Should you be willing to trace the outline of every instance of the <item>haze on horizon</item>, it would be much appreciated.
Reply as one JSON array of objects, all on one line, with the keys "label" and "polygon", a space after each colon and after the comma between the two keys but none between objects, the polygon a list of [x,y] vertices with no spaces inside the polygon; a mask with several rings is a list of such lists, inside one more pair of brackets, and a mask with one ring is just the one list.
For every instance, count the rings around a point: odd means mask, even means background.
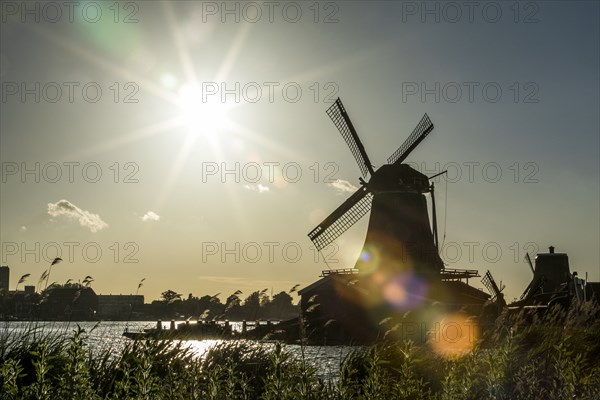
[{"label": "haze on horizon", "polygon": [[306,235],[359,186],[360,172],[351,153],[325,112],[335,98],[341,97],[373,163],[379,167],[406,138],[425,112],[436,128],[406,161],[429,176],[448,168],[448,176],[436,179],[436,198],[442,257],[449,267],[488,270],[506,285],[507,300],[520,296],[532,275],[523,259],[526,253],[546,252],[549,245],[569,255],[572,270],[600,281],[600,118],[599,3],[548,1],[522,3],[478,2],[476,8],[450,8],[443,2],[272,2],[232,3],[210,2],[78,2],[70,12],[60,2],[36,3],[29,14],[19,9],[21,2],[3,2],[0,29],[0,156],[2,167],[0,198],[1,264],[11,267],[11,290],[21,274],[32,273],[26,284],[34,284],[57,254],[65,260],[52,268],[51,281],[81,280],[90,274],[96,293],[134,293],[141,278],[146,278],[140,292],[150,301],[169,288],[185,296],[221,293],[221,298],[240,288],[244,295],[266,288],[277,292],[313,282],[324,268],[352,268],[360,252],[368,220],[367,216],[319,256]]}]

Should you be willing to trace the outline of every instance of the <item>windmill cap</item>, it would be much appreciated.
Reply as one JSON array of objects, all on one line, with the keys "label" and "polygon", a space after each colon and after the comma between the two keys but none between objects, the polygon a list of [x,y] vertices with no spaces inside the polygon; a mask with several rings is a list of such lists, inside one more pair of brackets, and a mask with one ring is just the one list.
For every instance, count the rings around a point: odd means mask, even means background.
[{"label": "windmill cap", "polygon": [[426,192],[429,188],[429,182],[427,176],[406,164],[388,164],[380,167],[375,173],[369,182],[370,187],[376,191],[380,191],[393,190],[398,188],[411,189],[420,192]]},{"label": "windmill cap", "polygon": [[548,248],[548,252],[546,253],[539,253],[536,255],[536,259],[540,257],[555,257],[559,256],[563,257],[567,257],[567,254],[565,253],[559,253],[555,252],[555,247],[553,246],[549,246]]}]

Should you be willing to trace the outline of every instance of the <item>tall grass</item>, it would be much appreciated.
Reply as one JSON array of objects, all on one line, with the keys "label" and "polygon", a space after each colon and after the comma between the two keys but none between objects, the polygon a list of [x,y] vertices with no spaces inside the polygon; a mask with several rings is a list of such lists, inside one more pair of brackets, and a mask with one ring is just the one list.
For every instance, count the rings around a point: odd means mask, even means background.
[{"label": "tall grass", "polygon": [[295,355],[283,345],[268,346],[248,341],[225,342],[213,348],[200,359],[179,342],[153,341],[130,342],[120,351],[108,349],[93,354],[87,344],[88,333],[79,327],[66,336],[50,336],[33,330],[20,337],[5,335],[0,336],[0,399],[111,399],[182,399],[454,399],[600,399],[600,352],[598,307],[591,304],[575,305],[569,310],[554,309],[542,317],[522,314],[503,316],[469,354],[459,358],[442,357],[425,346],[418,346],[409,341],[386,343],[350,352],[341,362],[339,375],[327,378],[320,376],[314,366],[302,356]]}]

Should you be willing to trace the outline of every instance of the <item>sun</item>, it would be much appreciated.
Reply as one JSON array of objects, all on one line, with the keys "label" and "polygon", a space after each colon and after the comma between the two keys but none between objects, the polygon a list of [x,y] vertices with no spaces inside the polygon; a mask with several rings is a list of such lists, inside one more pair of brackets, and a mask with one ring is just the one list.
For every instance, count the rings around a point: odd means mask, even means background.
[{"label": "sun", "polygon": [[181,110],[180,119],[180,123],[186,130],[188,134],[195,137],[199,136],[212,137],[227,127],[229,122],[227,110],[229,107],[226,102],[222,101],[219,95],[203,95],[202,89],[199,85],[189,84],[184,84],[178,89],[179,106]]}]

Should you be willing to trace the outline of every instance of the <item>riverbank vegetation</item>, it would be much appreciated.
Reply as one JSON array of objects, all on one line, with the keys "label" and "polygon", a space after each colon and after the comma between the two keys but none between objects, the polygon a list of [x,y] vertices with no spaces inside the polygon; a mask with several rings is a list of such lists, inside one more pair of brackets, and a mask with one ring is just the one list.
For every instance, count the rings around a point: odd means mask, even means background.
[{"label": "riverbank vegetation", "polygon": [[16,337],[5,331],[0,338],[0,398],[5,399],[87,399],[182,399],[471,399],[600,399],[600,323],[598,306],[590,303],[574,306],[567,311],[556,308],[542,316],[510,315],[499,318],[495,327],[487,332],[468,354],[458,357],[449,357],[436,353],[426,344],[417,344],[407,341],[383,343],[369,348],[356,348],[343,359],[335,376],[327,376],[300,352],[290,352],[285,345],[244,341],[223,342],[199,357],[179,342],[151,341],[131,341],[120,351],[92,352],[85,341],[89,333],[77,328],[68,336],[52,336],[35,331]]},{"label": "riverbank vegetation", "polygon": [[[292,296],[298,285],[286,292],[270,293],[268,289],[252,292],[244,297],[242,292],[238,290],[226,297],[223,303],[219,294],[198,296],[189,293],[186,297],[172,290],[167,290],[161,293],[161,299],[144,304],[144,296],[136,294],[122,295],[108,295],[96,294],[91,285],[94,279],[88,275],[81,283],[68,281],[63,284],[53,283],[42,289],[43,280],[48,277],[43,273],[37,286],[25,286],[25,290],[18,290],[18,286],[28,278],[29,274],[22,275],[15,291],[10,292],[0,288],[0,319],[31,320],[95,321],[99,319],[105,319],[125,321],[131,320],[182,319],[228,320],[233,321],[252,320],[284,320],[298,317],[299,309]],[[138,285],[138,291],[142,287],[143,279]]]}]

